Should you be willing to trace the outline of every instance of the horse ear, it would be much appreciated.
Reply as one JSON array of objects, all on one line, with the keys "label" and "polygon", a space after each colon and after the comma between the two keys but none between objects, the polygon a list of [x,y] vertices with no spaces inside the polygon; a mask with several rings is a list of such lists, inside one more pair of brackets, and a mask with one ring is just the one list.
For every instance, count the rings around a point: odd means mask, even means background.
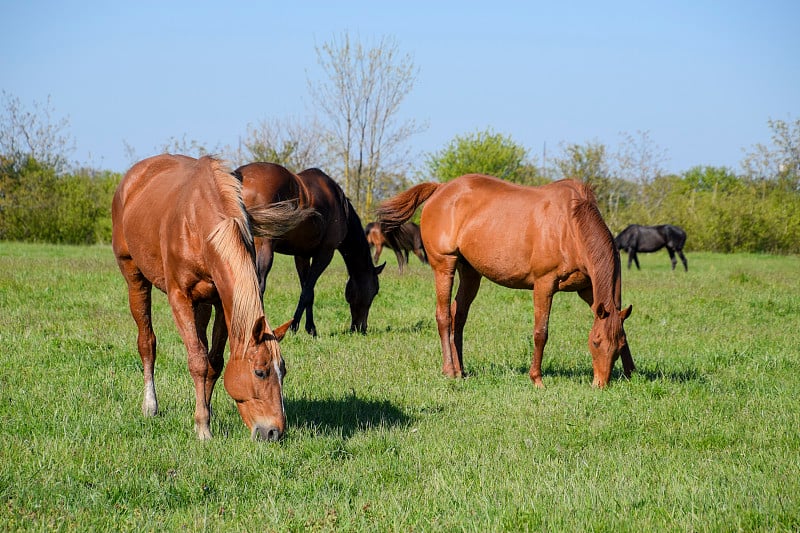
[{"label": "horse ear", "polygon": [[596,310],[596,316],[600,319],[606,319],[609,314],[602,303],[599,303]]},{"label": "horse ear", "polygon": [[277,328],[273,331],[274,335],[279,342],[283,339],[293,322],[293,319],[290,319],[289,321],[282,325]]},{"label": "horse ear", "polygon": [[375,267],[375,271],[376,275],[377,275],[381,274],[384,269],[386,265],[386,262],[384,262],[384,263],[377,267]]},{"label": "horse ear", "polygon": [[252,337],[255,343],[260,343],[264,336],[267,330],[267,325],[265,317],[263,315],[257,319],[253,326],[252,331]]},{"label": "horse ear", "polygon": [[632,305],[629,305],[628,307],[620,311],[620,316],[621,320],[625,320],[626,319],[631,315],[632,311]]}]

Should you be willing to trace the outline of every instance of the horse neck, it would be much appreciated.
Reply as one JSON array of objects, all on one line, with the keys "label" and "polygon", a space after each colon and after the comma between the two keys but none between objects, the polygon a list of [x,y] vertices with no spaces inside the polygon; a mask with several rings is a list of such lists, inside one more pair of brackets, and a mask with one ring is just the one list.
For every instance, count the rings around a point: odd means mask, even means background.
[{"label": "horse neck", "polygon": [[621,307],[621,272],[619,258],[618,254],[612,254],[617,257],[613,261],[613,268],[609,270],[608,266],[603,266],[594,264],[590,261],[587,267],[592,284],[593,300],[595,304],[602,303],[606,306],[612,305],[618,309]]},{"label": "horse neck", "polygon": [[212,251],[209,268],[221,302],[230,339],[232,358],[242,353],[248,341],[250,329],[258,318],[264,315],[260,295],[253,257],[244,240],[239,227],[234,219],[229,219],[222,222],[211,235],[210,242]]},{"label": "horse neck", "polygon": [[339,247],[339,250],[343,258],[350,277],[354,278],[361,274],[369,271],[369,267],[373,267],[369,244],[362,228],[361,222],[352,205],[347,201],[348,214],[347,219],[347,229],[345,237]]},{"label": "horse neck", "polygon": [[621,267],[619,255],[614,244],[613,238],[595,205],[591,202],[580,206],[576,211],[576,221],[580,236],[585,252],[585,266],[592,283],[593,299],[595,307],[599,302],[605,305],[612,305],[619,310],[621,303]]}]

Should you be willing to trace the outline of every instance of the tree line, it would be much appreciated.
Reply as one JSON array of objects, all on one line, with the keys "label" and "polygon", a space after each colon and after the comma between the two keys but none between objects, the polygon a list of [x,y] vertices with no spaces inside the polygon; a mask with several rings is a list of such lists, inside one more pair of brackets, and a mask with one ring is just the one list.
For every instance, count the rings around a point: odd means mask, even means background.
[{"label": "tree line", "polygon": [[[421,168],[414,168],[406,141],[425,127],[412,120],[400,121],[397,113],[413,86],[418,72],[410,55],[402,54],[396,42],[387,37],[367,46],[345,34],[316,48],[321,80],[309,81],[309,92],[320,115],[297,121],[272,117],[250,126],[239,147],[208,147],[195,140],[170,138],[152,151],[199,155],[218,153],[236,165],[254,161],[272,161],[297,172],[316,165],[338,181],[366,223],[379,202],[421,180],[445,181],[467,173],[484,173],[524,185],[536,185],[563,178],[577,178],[592,185],[609,228],[616,233],[630,223],[649,224],[669,223],[681,226],[688,232],[687,249],[730,252],[800,253],[800,121],[767,120],[772,134],[769,144],[753,146],[742,162],[741,173],[725,167],[697,166],[675,175],[662,169],[666,156],[645,131],[623,135],[617,148],[598,142],[562,143],[551,157],[539,160],[512,138],[489,129],[457,136],[439,151],[427,154]],[[110,207],[112,194],[122,174],[69,164],[69,152],[75,150],[66,119],[57,120],[49,102],[26,109],[18,98],[3,92],[3,107],[0,111],[0,239],[76,244],[109,243],[111,234]],[[128,146],[130,162],[142,159]]]}]

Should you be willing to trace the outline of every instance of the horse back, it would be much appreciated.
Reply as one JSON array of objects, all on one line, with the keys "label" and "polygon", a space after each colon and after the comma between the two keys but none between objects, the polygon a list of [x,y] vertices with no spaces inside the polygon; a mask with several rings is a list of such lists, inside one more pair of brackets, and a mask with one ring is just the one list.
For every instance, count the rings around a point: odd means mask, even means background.
[{"label": "horse back", "polygon": [[244,165],[236,169],[233,174],[242,181],[242,196],[245,206],[249,209],[254,207],[267,205],[277,202],[292,200],[300,200],[302,192],[298,178],[286,168],[278,164],[263,162],[257,162]]},{"label": "horse back", "polygon": [[[146,159],[134,165],[125,175],[116,190],[112,204],[112,246],[118,259],[131,259],[147,279],[162,290],[166,290],[166,279],[170,272],[184,272],[185,284],[200,279],[208,274],[205,257],[208,238],[223,219],[243,216],[237,194],[233,199],[220,194],[217,182],[217,174],[222,168],[222,164],[210,157],[196,159],[185,156],[164,154]],[[236,192],[240,189],[231,185]]]},{"label": "horse back", "polygon": [[423,242],[431,264],[444,256],[460,256],[485,277],[506,287],[530,289],[535,279],[561,269],[565,272],[579,269],[582,253],[576,246],[579,237],[574,222],[573,212],[577,203],[592,196],[581,183],[571,180],[564,180],[537,187],[526,187],[488,176],[467,175],[441,185],[428,200],[423,209],[420,223]]}]

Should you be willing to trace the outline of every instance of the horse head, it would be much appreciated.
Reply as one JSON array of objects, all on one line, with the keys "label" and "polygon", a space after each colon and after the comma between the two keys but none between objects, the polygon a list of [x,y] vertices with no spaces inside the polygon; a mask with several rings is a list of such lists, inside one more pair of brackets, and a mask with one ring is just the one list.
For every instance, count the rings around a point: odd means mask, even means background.
[{"label": "horse head", "polygon": [[287,427],[282,390],[283,380],[286,374],[285,364],[278,343],[292,324],[291,320],[271,332],[264,316],[257,319],[252,329],[250,341],[243,357],[230,358],[224,374],[224,386],[229,395],[234,399],[243,420],[251,431],[251,437],[256,440],[278,441]]},{"label": "horse head", "polygon": [[592,356],[594,376],[593,386],[602,388],[606,386],[610,378],[612,369],[616,361],[627,342],[623,326],[624,320],[628,318],[632,311],[632,306],[619,310],[614,306],[607,307],[600,303],[595,310],[595,317],[589,337],[589,349]]},{"label": "horse head", "polygon": [[386,264],[385,262],[376,267],[370,263],[367,267],[365,272],[355,275],[351,275],[347,282],[345,292],[345,297],[350,306],[351,316],[351,326],[350,331],[355,332],[366,333],[368,315],[372,302],[377,294],[379,289],[379,284],[378,275],[382,272]]}]

